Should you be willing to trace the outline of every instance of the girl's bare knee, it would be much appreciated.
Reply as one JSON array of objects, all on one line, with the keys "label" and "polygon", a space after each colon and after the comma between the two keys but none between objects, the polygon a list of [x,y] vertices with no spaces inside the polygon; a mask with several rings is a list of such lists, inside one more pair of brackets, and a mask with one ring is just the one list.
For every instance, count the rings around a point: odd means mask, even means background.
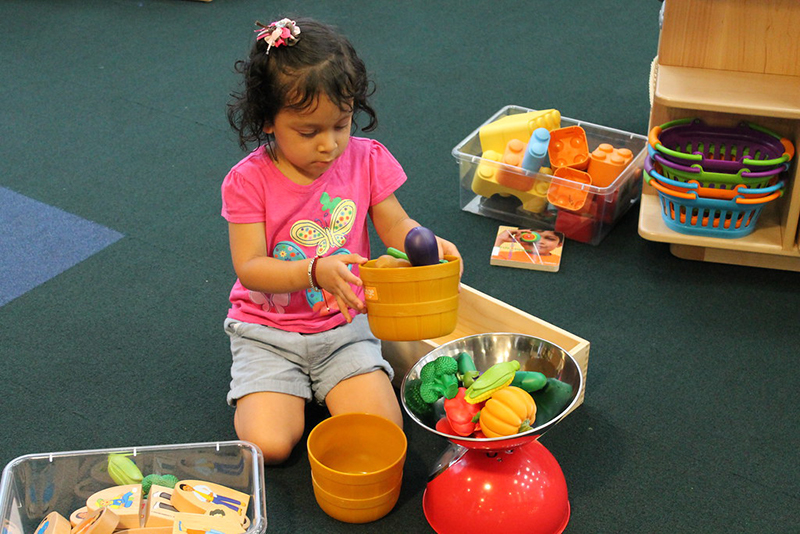
[{"label": "girl's bare knee", "polygon": [[237,434],[240,439],[251,442],[258,446],[262,453],[264,458],[264,463],[270,465],[275,465],[283,463],[288,459],[297,443],[290,436],[276,432],[267,432],[241,431],[237,428]]}]

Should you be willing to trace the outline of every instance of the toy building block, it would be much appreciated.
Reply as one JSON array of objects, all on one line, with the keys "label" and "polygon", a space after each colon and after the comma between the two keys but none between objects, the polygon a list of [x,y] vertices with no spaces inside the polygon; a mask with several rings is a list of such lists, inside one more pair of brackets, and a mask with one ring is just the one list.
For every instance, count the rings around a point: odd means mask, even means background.
[{"label": "toy building block", "polygon": [[182,480],[173,489],[171,504],[180,512],[202,514],[209,510],[225,507],[231,510],[241,517],[246,514],[250,496],[227,487],[209,482],[197,480]]},{"label": "toy building block", "polygon": [[35,531],[36,534],[70,534],[72,526],[69,521],[57,512],[53,511],[43,519]]},{"label": "toy building block", "polygon": [[626,148],[620,148],[618,149],[607,143],[602,143],[591,153],[587,171],[591,175],[593,185],[600,187],[608,187],[633,159],[633,154],[631,150]]},{"label": "toy building block", "polygon": [[497,175],[501,169],[500,163],[502,156],[496,152],[490,151],[484,153],[474,175],[472,183],[472,191],[479,195],[488,198],[496,194],[503,196],[514,196],[519,199],[522,204],[522,209],[538,214],[546,208],[546,202],[542,203],[542,198],[546,197],[547,191],[547,183],[534,178],[531,189],[522,191],[501,185],[497,180]]},{"label": "toy building block", "polygon": [[571,212],[564,210],[558,210],[555,225],[555,230],[562,233],[568,238],[585,243],[590,243],[595,235],[596,223],[594,218],[577,213]]},{"label": "toy building block", "polygon": [[560,111],[553,109],[544,110],[505,116],[480,128],[479,133],[481,148],[484,153],[489,150],[502,153],[510,140],[515,139],[527,143],[534,131],[538,128],[545,128],[549,130],[560,128],[561,120]]},{"label": "toy building block", "polygon": [[589,210],[590,214],[596,219],[606,224],[612,225],[616,219],[619,208],[618,198],[620,198],[619,191],[616,191],[608,195],[596,195]]},{"label": "toy building block", "polygon": [[245,531],[239,523],[230,519],[190,513],[181,513],[176,514],[172,534],[215,532],[215,534],[244,534]]},{"label": "toy building block", "polygon": [[[587,207],[588,190],[558,181],[552,181],[547,192],[547,198],[550,203],[559,208],[572,211],[577,211]],[[592,179],[588,173],[569,167],[558,167],[554,173],[554,177],[578,184],[591,185]]]},{"label": "toy building block", "polygon": [[551,137],[548,148],[548,152],[550,163],[553,167],[571,167],[576,169],[585,170],[589,163],[589,155],[587,137],[584,129],[579,126],[571,126],[550,131]]},{"label": "toy building block", "polygon": [[103,507],[89,512],[84,520],[71,530],[71,534],[112,534],[119,523],[119,518],[112,510],[107,507]]},{"label": "toy building block", "polygon": [[142,503],[141,494],[141,484],[126,485],[116,486],[102,490],[94,494],[87,499],[86,505],[89,512],[93,512],[99,509],[104,508],[111,509],[118,519],[120,529],[140,527],[140,512]]},{"label": "toy building block", "polygon": [[148,527],[171,526],[173,524],[175,515],[179,511],[171,504],[172,493],[172,489],[157,485],[151,485],[150,491],[145,510],[144,522],[144,526]]},{"label": "toy building block", "polygon": [[525,149],[522,162],[520,166],[524,169],[533,172],[538,172],[542,166],[545,158],[547,156],[548,148],[551,136],[550,131],[545,128],[537,128],[532,134]]},{"label": "toy building block", "polygon": [[[503,168],[499,168],[496,174],[496,179],[499,184],[509,188],[521,191],[527,191],[532,187],[535,179],[515,170],[510,170]],[[526,144],[517,139],[512,139],[507,144],[501,162],[519,169],[523,159]]]}]

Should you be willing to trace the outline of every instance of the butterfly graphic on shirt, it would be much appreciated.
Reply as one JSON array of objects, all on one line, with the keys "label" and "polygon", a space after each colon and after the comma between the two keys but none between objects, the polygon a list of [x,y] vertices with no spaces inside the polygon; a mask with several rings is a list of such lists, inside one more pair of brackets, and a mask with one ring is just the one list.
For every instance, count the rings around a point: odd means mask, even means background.
[{"label": "butterfly graphic on shirt", "polygon": [[[266,312],[285,313],[285,308],[289,306],[292,297],[292,293],[285,293],[273,294],[250,291],[249,296],[252,302],[260,306]],[[305,253],[294,243],[290,241],[281,241],[273,248],[272,257],[285,261],[297,261],[307,259]],[[317,291],[312,289],[308,289],[304,292],[308,306],[322,315],[329,313],[325,304],[324,290]],[[328,292],[330,312],[338,311],[335,299]],[[345,254],[350,254],[350,251],[342,247],[330,255]],[[352,267],[348,265],[349,270]]]},{"label": "butterfly graphic on shirt", "polygon": [[321,197],[320,202],[323,208],[323,212],[329,211],[330,215],[328,224],[318,218],[314,221],[305,219],[295,222],[290,229],[290,236],[301,245],[310,247],[316,246],[316,255],[323,256],[330,250],[340,248],[345,244],[347,235],[354,225],[357,207],[353,200],[339,198],[331,199],[328,193],[324,192]]},{"label": "butterfly graphic on shirt", "polygon": [[249,290],[249,296],[252,302],[261,306],[263,310],[268,312],[273,310],[278,313],[285,313],[285,307],[289,305],[291,298],[291,294],[287,293],[275,294],[270,294]]}]

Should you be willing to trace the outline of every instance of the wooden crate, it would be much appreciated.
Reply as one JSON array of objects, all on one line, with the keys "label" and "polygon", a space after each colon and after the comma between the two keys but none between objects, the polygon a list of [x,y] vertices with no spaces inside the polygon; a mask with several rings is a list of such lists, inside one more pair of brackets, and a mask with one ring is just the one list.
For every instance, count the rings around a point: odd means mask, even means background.
[{"label": "wooden crate", "polygon": [[583,402],[588,365],[590,343],[568,332],[461,283],[457,328],[450,335],[434,339],[407,342],[383,341],[383,355],[395,370],[394,386],[399,388],[405,375],[418,360],[435,348],[444,343],[470,335],[497,332],[521,333],[537,337],[555,344],[567,351],[573,356],[581,368],[584,378],[584,388],[575,407]]}]

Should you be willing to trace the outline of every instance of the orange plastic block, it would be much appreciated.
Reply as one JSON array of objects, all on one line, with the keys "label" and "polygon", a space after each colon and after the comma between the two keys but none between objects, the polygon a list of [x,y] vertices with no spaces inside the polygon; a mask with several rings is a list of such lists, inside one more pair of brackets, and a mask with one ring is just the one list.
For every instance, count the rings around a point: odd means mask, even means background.
[{"label": "orange plastic block", "polygon": [[589,163],[589,155],[587,137],[584,129],[579,126],[571,126],[551,131],[551,139],[548,148],[548,152],[550,163],[553,167],[569,167],[582,170],[586,169]]},{"label": "orange plastic block", "polygon": [[[557,207],[572,211],[580,210],[586,203],[589,192],[585,189],[580,187],[576,187],[567,183],[560,183],[553,180],[548,190],[547,198],[550,203]],[[554,176],[577,184],[588,185],[592,185],[592,179],[588,173],[569,167],[559,167],[554,171]]]},{"label": "orange plastic block", "polygon": [[522,191],[528,190],[532,187],[535,180],[532,176],[522,175],[521,164],[526,146],[526,144],[517,139],[512,139],[507,144],[501,162],[519,169],[514,171],[500,168],[497,173],[496,179],[499,184],[514,189]]},{"label": "orange plastic block", "polygon": [[541,127],[551,130],[560,128],[561,120],[560,111],[553,109],[510,115],[501,118],[480,128],[479,133],[481,148],[484,153],[489,150],[502,153],[510,140],[515,139],[527,144],[534,130]]},{"label": "orange plastic block", "polygon": [[618,149],[607,143],[601,144],[591,153],[587,171],[591,175],[593,185],[600,187],[608,187],[617,177],[628,164],[632,161],[633,157],[632,151],[626,148],[622,148]]}]

